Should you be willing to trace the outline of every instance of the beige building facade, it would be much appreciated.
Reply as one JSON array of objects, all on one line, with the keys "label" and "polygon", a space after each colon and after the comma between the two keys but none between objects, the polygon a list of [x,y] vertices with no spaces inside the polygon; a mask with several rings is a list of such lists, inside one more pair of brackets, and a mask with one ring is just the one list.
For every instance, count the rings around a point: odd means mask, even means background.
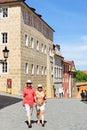
[{"label": "beige building facade", "polygon": [[42,84],[44,89],[47,93],[47,97],[53,97],[53,77],[52,73],[53,69],[53,58],[52,54],[53,44],[53,34],[54,30],[42,19],[41,15],[36,13],[35,9],[30,7],[22,0],[0,0],[0,59],[3,59],[2,50],[6,45],[9,50],[9,56],[6,63],[2,64],[0,64],[0,91],[8,92],[10,91],[7,84],[8,84],[7,81],[11,80],[11,89],[12,89],[11,93],[13,94],[20,95],[22,94],[22,90],[24,87],[27,79],[31,79],[34,87],[36,89],[38,84],[40,83]]}]

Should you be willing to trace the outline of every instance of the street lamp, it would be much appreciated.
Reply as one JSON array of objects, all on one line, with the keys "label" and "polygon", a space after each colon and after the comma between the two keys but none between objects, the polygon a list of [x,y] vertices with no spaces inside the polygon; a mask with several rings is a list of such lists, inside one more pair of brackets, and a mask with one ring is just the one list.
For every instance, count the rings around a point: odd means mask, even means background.
[{"label": "street lamp", "polygon": [[8,57],[9,51],[7,48],[7,47],[6,45],[3,51],[2,49],[4,60],[0,60],[0,64],[1,63],[7,62],[6,61]]}]

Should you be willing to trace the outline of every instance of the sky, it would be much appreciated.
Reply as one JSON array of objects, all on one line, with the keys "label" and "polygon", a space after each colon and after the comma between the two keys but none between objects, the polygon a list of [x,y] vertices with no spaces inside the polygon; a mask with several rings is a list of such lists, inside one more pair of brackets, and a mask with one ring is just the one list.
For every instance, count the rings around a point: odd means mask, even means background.
[{"label": "sky", "polygon": [[65,60],[69,60],[71,61],[73,60],[77,71],[78,70],[87,70],[87,0],[26,0],[25,2],[31,7],[35,8],[36,9],[36,13],[38,13],[42,15],[42,19],[50,26],[55,30],[54,34],[54,38],[53,43],[55,44],[59,44],[61,49],[61,53]]}]

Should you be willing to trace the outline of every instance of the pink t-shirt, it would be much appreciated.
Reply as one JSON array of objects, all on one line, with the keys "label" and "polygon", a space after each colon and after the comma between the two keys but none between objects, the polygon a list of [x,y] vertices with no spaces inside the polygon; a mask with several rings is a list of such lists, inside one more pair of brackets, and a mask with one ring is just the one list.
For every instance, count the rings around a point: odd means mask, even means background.
[{"label": "pink t-shirt", "polygon": [[34,105],[34,100],[35,92],[34,88],[30,87],[25,87],[23,91],[23,98],[24,96],[23,100],[23,104],[28,104],[32,106]]}]

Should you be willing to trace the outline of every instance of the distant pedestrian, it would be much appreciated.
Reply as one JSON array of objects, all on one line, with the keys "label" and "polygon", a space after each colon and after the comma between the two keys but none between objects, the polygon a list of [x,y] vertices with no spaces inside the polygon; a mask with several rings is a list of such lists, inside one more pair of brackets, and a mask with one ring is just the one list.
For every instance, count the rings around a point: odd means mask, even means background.
[{"label": "distant pedestrian", "polygon": [[81,96],[81,101],[84,101],[85,96],[84,95],[84,91],[82,90],[80,94]]},{"label": "distant pedestrian", "polygon": [[29,129],[30,128],[32,127],[31,120],[33,110],[34,100],[35,95],[35,91],[31,84],[32,84],[31,80],[27,80],[26,83],[26,85],[23,91],[23,104],[27,113],[28,125]]},{"label": "distant pedestrian", "polygon": [[87,89],[86,92],[86,99],[85,99],[87,102]]},{"label": "distant pedestrian", "polygon": [[39,84],[36,92],[35,100],[36,104],[37,118],[37,123],[40,124],[40,117],[42,121],[42,127],[44,127],[45,123],[44,125],[44,120],[45,108],[46,98],[46,94],[43,90],[42,84]]},{"label": "distant pedestrian", "polygon": [[60,87],[59,90],[59,98],[63,98],[63,94],[64,92],[62,87]]},{"label": "distant pedestrian", "polygon": [[87,101],[87,90],[85,90],[84,93],[84,101]]}]

